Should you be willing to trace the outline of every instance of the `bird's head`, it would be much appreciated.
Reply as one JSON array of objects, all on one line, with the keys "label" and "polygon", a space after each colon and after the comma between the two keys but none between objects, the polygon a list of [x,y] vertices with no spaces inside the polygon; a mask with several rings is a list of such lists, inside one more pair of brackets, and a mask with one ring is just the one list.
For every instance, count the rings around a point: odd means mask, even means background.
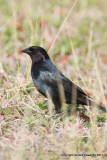
[{"label": "bird's head", "polygon": [[49,59],[49,57],[46,51],[44,51],[46,50],[41,47],[37,46],[32,46],[28,48],[22,50],[22,52],[27,53],[31,58],[33,63],[36,63],[44,61],[48,59]]}]

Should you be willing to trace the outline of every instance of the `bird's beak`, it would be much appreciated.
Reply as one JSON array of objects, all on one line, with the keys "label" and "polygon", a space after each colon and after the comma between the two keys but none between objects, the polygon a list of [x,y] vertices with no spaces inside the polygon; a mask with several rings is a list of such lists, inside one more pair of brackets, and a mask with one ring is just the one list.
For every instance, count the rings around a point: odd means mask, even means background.
[{"label": "bird's beak", "polygon": [[31,54],[31,50],[30,52],[29,48],[27,48],[20,51],[26,53],[30,55]]}]

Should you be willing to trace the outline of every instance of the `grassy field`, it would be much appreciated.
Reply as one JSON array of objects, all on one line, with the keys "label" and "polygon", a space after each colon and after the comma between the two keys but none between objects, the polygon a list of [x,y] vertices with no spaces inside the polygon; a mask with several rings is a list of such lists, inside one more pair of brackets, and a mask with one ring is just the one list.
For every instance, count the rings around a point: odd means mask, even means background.
[{"label": "grassy field", "polygon": [[[30,74],[31,61],[27,55],[21,53],[21,50],[32,45],[37,45],[41,46],[47,50],[53,62],[63,73],[67,77],[78,85],[92,97],[98,103],[102,102],[106,107],[107,91],[107,0],[66,0],[58,1],[54,0],[50,1],[48,0],[44,1],[30,0],[0,0],[0,160],[58,160],[70,160],[68,159],[77,160],[91,160],[92,156],[63,156],[66,154],[107,154],[107,128],[106,115],[94,107],[90,110],[88,106],[85,114],[90,117],[90,122],[84,121],[79,118],[79,111],[69,116],[65,114],[57,115],[53,117],[46,107],[47,99],[40,95],[34,87]],[[101,160],[106,159],[106,156],[95,156],[93,160]]]}]

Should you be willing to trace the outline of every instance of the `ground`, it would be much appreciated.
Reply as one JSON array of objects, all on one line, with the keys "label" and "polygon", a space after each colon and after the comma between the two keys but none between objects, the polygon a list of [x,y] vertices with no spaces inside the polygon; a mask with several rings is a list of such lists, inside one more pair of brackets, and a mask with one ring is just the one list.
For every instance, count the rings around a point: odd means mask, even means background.
[{"label": "ground", "polygon": [[[85,113],[90,117],[90,122],[81,120],[78,111],[68,115],[65,113],[53,116],[46,107],[46,103],[47,99],[40,95],[34,87],[30,74],[31,61],[29,57],[23,53],[21,53],[21,50],[32,45],[39,45],[46,49],[53,62],[63,73],[68,78],[78,85],[98,103],[102,102],[106,107],[107,91],[107,4],[106,0],[77,0],[65,1],[67,0],[58,1],[54,0],[50,1],[24,0],[1,0],[0,3],[0,159],[3,160],[37,160],[48,159],[52,160],[63,159],[78,159],[83,160],[84,156],[63,156],[66,154],[107,154],[107,128],[106,115],[94,107],[91,110],[88,106]],[[107,158],[101,155],[93,157],[95,160]],[[85,156],[86,160],[92,159],[91,156]]]}]

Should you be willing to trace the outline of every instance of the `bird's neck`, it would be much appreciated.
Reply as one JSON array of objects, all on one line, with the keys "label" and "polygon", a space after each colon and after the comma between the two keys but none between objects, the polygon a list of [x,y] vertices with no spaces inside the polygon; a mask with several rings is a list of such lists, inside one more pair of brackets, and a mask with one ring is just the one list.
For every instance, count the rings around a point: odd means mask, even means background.
[{"label": "bird's neck", "polygon": [[34,62],[32,61],[31,74],[33,76],[38,77],[40,73],[41,69],[45,62],[46,63],[45,61]]}]

